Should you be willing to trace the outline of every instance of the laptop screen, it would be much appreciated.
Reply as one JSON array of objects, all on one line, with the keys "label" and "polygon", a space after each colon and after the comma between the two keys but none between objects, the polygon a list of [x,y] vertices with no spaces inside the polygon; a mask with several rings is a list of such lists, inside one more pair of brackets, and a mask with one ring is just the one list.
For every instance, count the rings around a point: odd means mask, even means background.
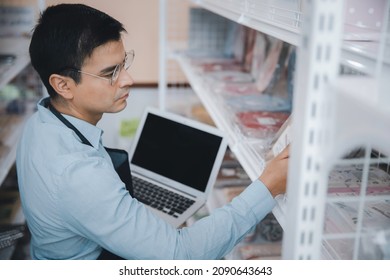
[{"label": "laptop screen", "polygon": [[131,162],[133,164],[173,180],[192,187],[204,193],[223,139],[222,137],[157,115],[148,113],[141,133],[134,151]]}]

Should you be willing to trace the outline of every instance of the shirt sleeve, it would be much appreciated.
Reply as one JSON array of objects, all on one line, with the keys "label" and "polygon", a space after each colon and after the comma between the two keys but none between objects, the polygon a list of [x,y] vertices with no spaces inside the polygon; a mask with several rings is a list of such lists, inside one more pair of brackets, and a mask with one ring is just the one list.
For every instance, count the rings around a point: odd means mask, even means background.
[{"label": "shirt sleeve", "polygon": [[[175,257],[181,259],[219,259],[223,257],[232,250],[234,246],[244,238],[272,209],[276,203],[271,194],[261,181],[255,180],[238,196],[232,200],[232,202],[220,208],[216,209],[208,216],[200,220],[192,226],[181,230],[181,238],[177,241],[182,242],[178,248]],[[186,248],[191,251],[186,252],[181,248]]]},{"label": "shirt sleeve", "polygon": [[227,205],[216,210],[190,227],[177,229],[158,217],[141,203],[130,196],[112,166],[102,158],[88,158],[76,161],[66,168],[58,180],[60,193],[58,202],[66,224],[74,232],[97,243],[102,247],[126,259],[219,259],[225,255],[275,206],[275,202],[268,190],[260,181],[256,180],[240,195]]}]

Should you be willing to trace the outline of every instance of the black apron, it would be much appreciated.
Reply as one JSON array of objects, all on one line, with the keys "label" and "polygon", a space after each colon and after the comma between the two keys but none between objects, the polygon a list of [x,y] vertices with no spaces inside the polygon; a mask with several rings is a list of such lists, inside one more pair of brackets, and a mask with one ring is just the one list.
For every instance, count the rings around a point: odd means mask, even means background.
[{"label": "black apron", "polygon": [[[127,152],[123,150],[104,147],[110,157],[113,164],[115,170],[119,176],[121,180],[125,185],[131,196],[133,196],[133,192],[132,177],[129,163],[128,154]],[[79,137],[81,139],[82,143],[91,146],[93,146],[76,127],[75,127],[63,116],[52,106],[49,99],[47,99],[45,104],[55,116],[69,128],[73,130]],[[103,248],[103,250],[99,256],[98,260],[122,260],[124,259],[108,251]]]}]

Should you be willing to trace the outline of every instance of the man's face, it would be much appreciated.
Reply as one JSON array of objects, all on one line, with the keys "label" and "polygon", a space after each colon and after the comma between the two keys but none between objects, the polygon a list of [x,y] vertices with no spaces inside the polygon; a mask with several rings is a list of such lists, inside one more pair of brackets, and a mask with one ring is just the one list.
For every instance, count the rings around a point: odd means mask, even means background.
[{"label": "man's face", "polygon": [[[133,79],[126,70],[122,69],[116,81],[111,86],[110,81],[81,73],[81,82],[75,87],[73,105],[77,107],[77,111],[82,115],[84,120],[91,122],[97,122],[101,117],[103,113],[113,113],[121,111],[126,107],[129,94],[130,87],[133,83]],[[94,50],[91,57],[86,59],[80,71],[82,71],[110,79],[116,65],[123,63],[125,58],[125,51],[122,41],[114,41],[98,47]]]}]

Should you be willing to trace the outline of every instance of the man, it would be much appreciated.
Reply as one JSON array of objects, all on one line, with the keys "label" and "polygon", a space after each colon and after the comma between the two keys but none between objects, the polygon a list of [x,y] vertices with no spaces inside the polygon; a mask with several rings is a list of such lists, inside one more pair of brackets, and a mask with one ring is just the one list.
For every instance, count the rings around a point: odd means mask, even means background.
[{"label": "man", "polygon": [[125,259],[219,259],[229,252],[275,205],[274,197],[285,191],[288,154],[287,150],[269,164],[259,179],[255,181],[239,196],[229,204],[189,227],[176,229],[157,217],[141,203],[131,196],[115,170],[111,160],[101,141],[102,132],[96,125],[104,113],[114,113],[123,110],[133,81],[127,70],[134,56],[134,52],[126,52],[121,37],[125,30],[120,22],[97,10],[80,4],[63,4],[47,8],[41,17],[33,33],[30,48],[31,61],[51,96],[40,101],[38,110],[26,124],[17,152],[17,170],[23,209],[31,234],[31,254],[33,259],[98,259],[106,251]]}]

